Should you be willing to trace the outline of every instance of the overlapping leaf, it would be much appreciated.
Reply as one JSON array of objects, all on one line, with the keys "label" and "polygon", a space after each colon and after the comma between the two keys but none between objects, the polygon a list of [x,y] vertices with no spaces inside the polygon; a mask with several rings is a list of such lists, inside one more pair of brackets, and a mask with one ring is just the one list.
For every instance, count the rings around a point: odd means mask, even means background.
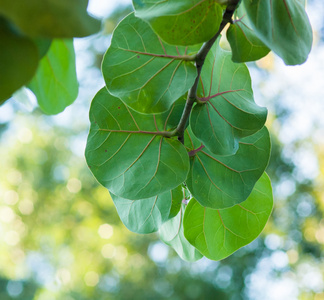
[{"label": "overlapping leaf", "polygon": [[227,38],[231,46],[232,52],[232,60],[235,62],[243,62],[254,61],[259,59],[265,56],[269,53],[270,49],[259,39],[253,29],[249,19],[246,13],[244,5],[240,5],[235,14],[235,18],[234,22],[230,26],[227,31]]},{"label": "overlapping leaf", "polygon": [[199,140],[195,138],[188,128],[187,132],[186,139],[191,141],[187,145],[191,151],[190,155],[192,155],[191,168],[186,182],[188,188],[197,201],[203,206],[215,209],[223,209],[245,201],[251,192],[255,184],[263,173],[268,163],[270,152],[270,142],[269,133],[265,127],[251,136],[243,138],[239,143],[239,148],[235,155],[227,156],[219,156],[214,154],[202,146]]},{"label": "overlapping leaf", "polygon": [[43,111],[48,114],[56,114],[62,111],[75,100],[78,94],[78,81],[76,76],[75,57],[74,49],[72,40],[54,40],[52,43],[50,48],[45,57],[42,58],[35,76],[28,86],[33,91],[37,98],[38,104]]},{"label": "overlapping leaf", "polygon": [[19,88],[28,83],[36,72],[38,64],[39,56],[38,50],[36,45],[32,40],[21,35],[14,31],[11,25],[5,19],[0,16],[0,104],[6,100]]},{"label": "overlapping leaf", "polygon": [[111,194],[111,196],[121,219],[125,226],[130,230],[137,233],[150,233],[158,231],[163,223],[169,219],[172,205],[172,203],[181,203],[182,197],[182,190],[180,185],[178,188],[153,197],[136,201],[134,200],[128,200]]},{"label": "overlapping leaf", "polygon": [[0,15],[3,15],[16,25],[22,32],[29,36],[34,37],[61,38],[81,37],[93,34],[99,31],[101,25],[99,21],[91,17],[87,13],[87,8],[88,0],[27,0],[17,0],[13,1],[9,0],[1,0],[0,5]]},{"label": "overlapping leaf", "polygon": [[191,61],[186,61],[193,58],[187,55],[199,49],[171,46],[162,42],[147,23],[136,17],[132,13],[123,20],[115,30],[112,38],[111,45],[104,57],[102,68],[107,87],[111,94],[120,99],[135,110],[144,113],[155,113],[167,111],[176,100],[186,93],[193,84],[196,76],[196,69]]},{"label": "overlapping leaf", "polygon": [[191,45],[201,43],[207,41],[213,37],[216,33],[222,20],[222,6],[216,0],[196,0],[192,1],[182,0],[156,1],[146,0],[133,0],[136,16],[149,22],[149,23],[157,34],[165,41],[170,44],[179,45]]},{"label": "overlapping leaf", "polygon": [[207,57],[202,71],[199,91],[203,104],[196,105],[193,109],[190,119],[190,125],[195,136],[200,139],[207,148],[212,152],[219,155],[228,155],[233,154],[237,151],[239,138],[250,135],[261,129],[265,122],[267,114],[266,108],[259,107],[254,101],[249,72],[245,64],[237,64],[232,62],[230,52],[224,51],[217,43],[212,48]]},{"label": "overlapping leaf", "polygon": [[191,262],[199,260],[202,256],[200,252],[190,244],[184,235],[183,219],[185,208],[184,203],[181,207],[180,211],[177,216],[169,220],[163,224],[159,232],[161,240],[165,243],[173,248],[178,254],[181,258],[187,261],[191,261]]},{"label": "overlapping leaf", "polygon": [[312,30],[304,6],[304,1],[300,0],[274,0],[270,1],[256,0],[244,0],[243,2],[252,25],[263,43],[281,57],[287,65],[292,65],[301,64],[306,61],[307,58],[312,46]]},{"label": "overlapping leaf", "polygon": [[251,194],[247,200],[230,208],[219,210],[215,210],[203,207],[194,198],[190,201],[186,209],[184,217],[184,234],[188,241],[204,255],[208,258],[214,260],[219,260],[223,259],[242,247],[253,241],[262,231],[271,213],[273,205],[272,189],[269,177],[264,173],[255,186]]},{"label": "overlapping leaf", "polygon": [[154,115],[143,115],[130,110],[123,102],[109,94],[104,87],[98,93],[93,100],[90,111],[91,126],[85,154],[89,167],[99,182],[106,187],[114,194],[127,199],[134,200],[152,197],[175,188],[181,184],[186,178],[189,170],[189,159],[185,147],[176,139],[163,137],[164,130],[168,128],[167,121],[172,111],[164,114]]}]

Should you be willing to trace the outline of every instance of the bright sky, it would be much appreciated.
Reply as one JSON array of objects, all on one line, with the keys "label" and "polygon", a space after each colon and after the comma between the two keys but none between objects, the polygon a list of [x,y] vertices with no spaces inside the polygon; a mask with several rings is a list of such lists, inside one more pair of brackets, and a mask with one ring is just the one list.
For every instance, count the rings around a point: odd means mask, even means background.
[{"label": "bright sky", "polygon": [[115,8],[120,5],[126,5],[131,4],[131,0],[104,0],[106,1],[100,0],[90,0],[89,3],[88,8],[88,12],[94,16],[100,18],[107,17],[114,9]]}]

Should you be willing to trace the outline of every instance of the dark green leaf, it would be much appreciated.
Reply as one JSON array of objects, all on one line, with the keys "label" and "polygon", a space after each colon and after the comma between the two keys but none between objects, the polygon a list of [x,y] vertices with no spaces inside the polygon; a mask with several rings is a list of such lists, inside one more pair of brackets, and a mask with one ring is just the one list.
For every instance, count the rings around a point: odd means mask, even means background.
[{"label": "dark green leaf", "polygon": [[232,62],[230,52],[224,50],[216,43],[212,48],[207,57],[202,71],[199,91],[203,104],[199,104],[194,106],[190,119],[190,125],[195,136],[200,139],[207,148],[214,153],[220,155],[228,155],[233,154],[237,151],[239,139],[245,136],[251,135],[262,128],[266,120],[267,112],[266,108],[259,107],[254,101],[249,72],[245,64],[237,64]]},{"label": "dark green leaf", "polygon": [[0,14],[4,16],[20,28],[19,29],[27,35],[33,37],[60,38],[82,37],[93,34],[99,31],[101,26],[101,22],[87,15],[87,10],[88,0],[27,0],[1,0],[0,7]]},{"label": "dark green leaf", "polygon": [[49,49],[51,45],[52,40],[51,39],[37,38],[33,40],[37,47],[39,52],[39,59],[43,58],[45,56]]},{"label": "dark green leaf", "polygon": [[184,219],[184,234],[188,241],[204,255],[208,258],[214,260],[220,260],[225,258],[240,248],[253,241],[262,231],[272,211],[273,203],[272,189],[269,177],[265,174],[260,178],[248,199],[242,203],[226,209],[216,210],[203,207],[194,199],[190,200],[185,212]]},{"label": "dark green leaf", "polygon": [[274,0],[270,1],[258,0],[243,0],[248,16],[258,36],[264,43],[267,46],[283,59],[287,65],[292,65],[301,64],[306,61],[307,58],[312,46],[312,30],[306,13],[304,7],[304,1],[298,0]]},{"label": "dark green leaf", "polygon": [[130,110],[123,102],[109,94],[104,87],[94,98],[90,110],[91,127],[87,143],[86,154],[87,162],[97,180],[114,194],[124,198],[134,200],[152,197],[177,187],[186,179],[189,169],[189,159],[185,147],[176,139],[164,137],[169,133],[165,131],[168,127],[167,122],[171,112],[157,115],[143,115]]},{"label": "dark green leaf", "polygon": [[167,111],[176,100],[186,93],[193,84],[196,76],[196,69],[191,61],[192,57],[187,55],[198,49],[172,46],[163,43],[147,23],[135,17],[134,14],[129,14],[118,26],[115,30],[110,47],[104,57],[102,68],[107,87],[111,94],[120,99],[135,110],[144,113],[155,113]]},{"label": "dark green leaf", "polygon": [[111,193],[111,195],[120,217],[125,226],[130,230],[137,233],[150,233],[158,231],[162,224],[169,219],[172,203],[181,203],[182,197],[181,185],[178,188],[150,198],[139,200],[129,200],[116,196]]},{"label": "dark green leaf", "polygon": [[0,16],[0,105],[11,96],[19,88],[28,83],[36,72],[39,58],[37,47],[33,41],[25,37],[18,34],[11,26],[12,25]]},{"label": "dark green leaf", "polygon": [[191,45],[201,43],[207,41],[213,37],[216,33],[222,20],[222,6],[214,0],[195,0],[191,1],[185,0],[154,1],[148,0],[133,0],[136,16],[149,22],[149,23],[157,34],[165,41],[170,44],[179,45]]},{"label": "dark green leaf", "polygon": [[265,56],[269,53],[270,49],[259,39],[253,29],[250,21],[246,13],[244,5],[240,5],[235,14],[235,19],[227,31],[227,38],[231,46],[232,52],[232,60],[235,62],[243,62],[254,61],[259,59]]},{"label": "dark green leaf", "polygon": [[37,98],[38,104],[43,111],[48,114],[56,114],[61,112],[75,100],[78,94],[78,81],[76,76],[75,61],[75,54],[72,40],[53,40],[50,48],[46,56],[42,58],[35,76],[28,86],[33,91]]},{"label": "dark green leaf", "polygon": [[235,155],[227,156],[219,156],[212,153],[207,149],[201,147],[201,143],[190,133],[190,129],[187,130],[186,140],[190,140],[192,142],[187,144],[192,151],[191,169],[186,182],[188,188],[192,194],[201,205],[215,209],[223,209],[245,201],[251,192],[255,184],[263,173],[268,163],[270,152],[270,142],[269,133],[265,127],[251,136],[243,138],[239,143],[239,149]]},{"label": "dark green leaf", "polygon": [[161,240],[165,243],[173,248],[178,254],[181,258],[187,261],[191,261],[191,262],[199,260],[202,256],[200,252],[190,244],[184,235],[183,223],[183,219],[185,208],[184,203],[181,207],[180,211],[177,216],[169,220],[163,224],[159,232]]}]

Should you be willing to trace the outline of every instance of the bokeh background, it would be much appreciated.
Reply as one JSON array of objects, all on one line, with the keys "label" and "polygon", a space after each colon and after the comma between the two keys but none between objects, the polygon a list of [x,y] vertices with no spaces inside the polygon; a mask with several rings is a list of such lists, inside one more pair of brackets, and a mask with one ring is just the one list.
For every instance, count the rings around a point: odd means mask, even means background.
[{"label": "bokeh background", "polygon": [[129,232],[120,221],[107,190],[99,185],[92,176],[85,164],[84,151],[89,126],[88,113],[92,97],[104,84],[100,71],[100,64],[104,53],[109,45],[113,28],[132,9],[130,0],[116,1],[91,0],[88,10],[94,15],[104,19],[102,34],[75,40],[78,78],[80,83],[79,97],[75,103],[58,116],[46,116],[38,109],[32,94],[27,90],[21,90],[0,108],[0,300],[34,300],[168,299],[172,300],[189,299],[261,299],[265,300],[324,299],[324,216],[324,2],[320,0],[309,0],[307,9],[314,31],[314,46],[307,62],[303,66],[288,67],[272,54],[257,62],[249,64],[254,87],[255,99],[259,105],[267,106],[269,110],[268,126],[272,135],[272,153],[268,172],[273,182],[275,205],[271,218],[260,237],[228,258],[218,262],[203,259],[195,263],[188,263],[181,260],[172,249],[160,242],[157,234],[141,235]]}]

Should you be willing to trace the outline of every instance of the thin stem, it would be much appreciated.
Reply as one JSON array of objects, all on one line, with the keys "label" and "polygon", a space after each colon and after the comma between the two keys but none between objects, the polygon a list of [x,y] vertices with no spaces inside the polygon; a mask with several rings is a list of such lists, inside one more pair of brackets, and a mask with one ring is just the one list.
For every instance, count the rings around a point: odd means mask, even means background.
[{"label": "thin stem", "polygon": [[178,136],[178,140],[182,143],[184,143],[184,131],[186,127],[193,105],[197,100],[197,92],[199,80],[204,62],[208,53],[226,25],[228,23],[232,23],[232,17],[235,10],[240,0],[229,0],[228,5],[223,15],[223,18],[218,31],[211,39],[204,44],[197,54],[195,58],[195,63],[197,71],[197,76],[193,85],[190,89],[188,93],[187,100],[181,118],[177,127],[173,132],[173,134]]}]

